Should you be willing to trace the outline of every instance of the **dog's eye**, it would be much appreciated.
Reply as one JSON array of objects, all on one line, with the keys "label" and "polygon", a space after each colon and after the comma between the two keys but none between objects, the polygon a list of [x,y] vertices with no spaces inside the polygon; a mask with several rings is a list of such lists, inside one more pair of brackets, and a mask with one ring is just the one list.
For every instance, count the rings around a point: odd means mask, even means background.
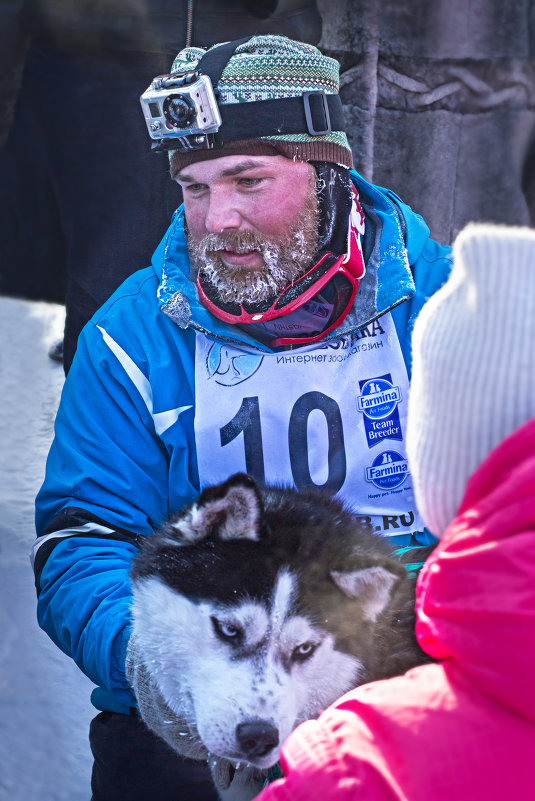
[{"label": "dog's eye", "polygon": [[232,624],[221,621],[212,616],[211,620],[215,632],[222,640],[235,643],[241,639],[242,631],[239,627]]},{"label": "dog's eye", "polygon": [[293,662],[303,662],[310,658],[316,649],[317,645],[309,640],[305,642],[300,644],[294,648],[291,657]]}]

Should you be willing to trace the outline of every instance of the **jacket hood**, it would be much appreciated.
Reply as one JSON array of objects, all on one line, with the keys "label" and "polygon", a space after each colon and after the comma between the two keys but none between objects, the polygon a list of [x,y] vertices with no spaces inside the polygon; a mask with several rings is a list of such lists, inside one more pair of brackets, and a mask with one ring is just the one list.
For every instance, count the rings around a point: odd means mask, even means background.
[{"label": "jacket hood", "polygon": [[446,531],[443,538],[422,570],[418,581],[416,634],[421,647],[434,658],[451,661],[451,666],[463,672],[480,689],[516,713],[531,721],[535,720],[535,693],[532,688],[535,671],[535,420],[531,420],[504,440],[486,459],[469,480],[459,512]]},{"label": "jacket hood", "polygon": [[[410,266],[416,261],[429,238],[429,229],[421,217],[416,214],[393,193],[369,183],[352,170],[351,177],[358,190],[366,217],[366,231],[363,244],[366,264],[366,274],[359,287],[358,302],[339,328],[325,339],[337,337],[357,330],[412,296],[416,290]],[[237,327],[218,320],[199,302],[195,284],[190,278],[190,268],[184,228],[184,215],[182,206],[175,212],[171,225],[152,258],[152,265],[160,281],[158,296],[161,311],[182,327],[190,325],[212,336],[237,344],[245,344],[270,352],[270,348],[254,339]]]}]

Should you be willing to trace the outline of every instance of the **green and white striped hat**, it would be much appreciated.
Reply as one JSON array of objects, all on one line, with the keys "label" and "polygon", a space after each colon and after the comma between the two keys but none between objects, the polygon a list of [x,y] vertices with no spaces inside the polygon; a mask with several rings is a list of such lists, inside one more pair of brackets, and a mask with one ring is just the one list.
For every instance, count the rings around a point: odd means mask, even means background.
[{"label": "green and white striped hat", "polygon": [[[223,70],[217,86],[219,106],[301,96],[306,92],[324,91],[326,95],[337,95],[339,88],[339,62],[324,55],[315,46],[276,35],[252,36],[238,46]],[[352,153],[344,129],[313,136],[306,132],[226,141],[221,149],[169,153],[172,178],[187,165],[198,161],[236,154],[263,155],[283,155],[289,158],[305,161],[328,161],[347,167],[353,167]],[[206,49],[198,47],[188,47],[178,53],[172,65],[172,73],[195,70]]]}]

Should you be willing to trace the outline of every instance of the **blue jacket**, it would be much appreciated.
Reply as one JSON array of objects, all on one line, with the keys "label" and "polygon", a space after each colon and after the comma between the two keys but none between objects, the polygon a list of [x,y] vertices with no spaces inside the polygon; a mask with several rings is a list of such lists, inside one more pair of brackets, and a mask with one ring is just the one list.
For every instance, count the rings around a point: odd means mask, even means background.
[{"label": "blue jacket", "polygon": [[[39,624],[65,653],[71,656],[86,675],[98,686],[91,697],[96,707],[125,713],[136,704],[123,669],[129,630],[130,587],[128,573],[140,536],[150,535],[162,520],[196,498],[199,488],[194,430],[195,393],[194,376],[195,340],[197,330],[223,342],[244,343],[264,351],[271,350],[235,327],[216,320],[197,300],[195,285],[190,281],[181,207],[153,258],[153,265],[130,276],[84,328],[63,392],[43,486],[37,498],[36,523],[38,535],[33,554],[37,590]],[[375,186],[353,173],[367,220],[363,244],[367,270],[353,309],[329,339],[357,330],[391,310],[408,367],[410,331],[421,306],[446,280],[450,267],[450,250],[431,240],[426,223],[393,193]]]}]

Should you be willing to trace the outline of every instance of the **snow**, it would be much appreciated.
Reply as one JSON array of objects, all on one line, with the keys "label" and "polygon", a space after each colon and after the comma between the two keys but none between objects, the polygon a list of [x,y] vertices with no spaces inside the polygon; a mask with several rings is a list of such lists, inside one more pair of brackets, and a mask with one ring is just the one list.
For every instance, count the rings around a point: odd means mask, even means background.
[{"label": "snow", "polygon": [[91,756],[88,741],[89,722],[96,713],[89,701],[92,684],[38,627],[36,620],[36,597],[29,557],[34,538],[33,505],[35,495],[43,479],[46,457],[53,435],[53,423],[63,382],[63,368],[47,356],[48,348],[61,338],[65,309],[59,305],[0,297],[0,375],[1,397],[0,426],[0,748],[0,801],[90,801]]}]

